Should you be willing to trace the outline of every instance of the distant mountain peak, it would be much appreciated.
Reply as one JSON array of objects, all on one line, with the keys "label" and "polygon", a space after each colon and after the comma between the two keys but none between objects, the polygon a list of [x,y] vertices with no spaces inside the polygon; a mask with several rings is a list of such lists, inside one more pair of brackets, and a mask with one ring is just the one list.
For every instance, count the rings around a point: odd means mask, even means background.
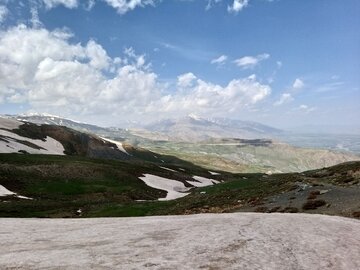
[{"label": "distant mountain peak", "polygon": [[203,118],[195,114],[190,114],[184,117],[173,119],[166,119],[158,121],[146,126],[145,129],[154,132],[159,132],[178,140],[190,141],[194,141],[204,140],[212,138],[234,138],[249,139],[272,138],[274,134],[281,133],[281,130],[255,122],[244,121],[224,118],[217,118],[211,119]]},{"label": "distant mountain peak", "polygon": [[[21,120],[22,116],[24,118],[47,118],[51,120],[57,119],[61,121],[69,121],[80,124],[87,124],[87,123],[79,121],[64,117],[47,113],[29,112],[27,113],[19,114],[18,116]],[[27,119],[22,119],[25,120]]]},{"label": "distant mountain peak", "polygon": [[45,112],[46,113],[31,112],[27,112],[29,113],[25,113],[19,114],[20,118],[21,116],[30,117],[34,116],[43,117],[48,117],[61,118],[65,118],[60,116],[50,114]]}]

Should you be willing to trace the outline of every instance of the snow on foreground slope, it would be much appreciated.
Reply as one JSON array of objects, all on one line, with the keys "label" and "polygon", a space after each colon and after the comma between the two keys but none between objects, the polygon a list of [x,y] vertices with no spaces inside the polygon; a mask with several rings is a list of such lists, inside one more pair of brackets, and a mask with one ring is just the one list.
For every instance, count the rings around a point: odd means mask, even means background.
[{"label": "snow on foreground slope", "polygon": [[263,269],[286,270],[307,269],[311,270],[322,269],[351,270],[360,269],[360,221],[340,217],[299,214],[279,214],[241,213],[236,214],[213,214],[186,216],[174,216],[131,218],[81,219],[0,219],[0,269],[136,269],[240,269],[244,270]]}]

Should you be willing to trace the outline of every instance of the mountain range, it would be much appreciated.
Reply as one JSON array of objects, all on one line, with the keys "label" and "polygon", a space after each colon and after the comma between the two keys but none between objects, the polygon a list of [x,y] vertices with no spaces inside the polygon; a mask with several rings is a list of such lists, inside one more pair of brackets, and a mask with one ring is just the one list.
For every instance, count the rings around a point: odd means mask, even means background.
[{"label": "mountain range", "polygon": [[247,139],[270,138],[274,137],[275,135],[283,133],[282,130],[255,122],[218,118],[207,119],[199,117],[195,115],[190,115],[181,118],[161,120],[145,126],[145,130],[163,134],[174,140],[181,141],[201,141],[213,138],[236,138]]},{"label": "mountain range", "polygon": [[358,160],[359,156],[346,152],[341,152],[323,149],[295,147],[283,142],[275,137],[286,138],[286,132],[260,123],[220,118],[214,119],[206,119],[191,115],[182,118],[162,120],[148,125],[140,129],[107,128],[46,114],[34,114],[30,115],[9,115],[5,117],[28,123],[34,123],[38,125],[65,127],[76,130],[81,133],[88,134],[91,138],[95,136],[117,142],[130,149],[141,149],[142,154],[148,151],[164,155],[173,156],[205,168],[237,172],[287,172],[300,171],[330,166],[347,161]]}]

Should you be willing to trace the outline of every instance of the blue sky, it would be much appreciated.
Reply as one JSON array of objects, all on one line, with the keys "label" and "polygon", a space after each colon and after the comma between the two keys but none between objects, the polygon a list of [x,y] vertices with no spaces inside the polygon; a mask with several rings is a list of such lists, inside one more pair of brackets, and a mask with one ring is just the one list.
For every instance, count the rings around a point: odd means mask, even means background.
[{"label": "blue sky", "polygon": [[60,0],[2,1],[0,5],[1,34],[0,39],[0,113],[45,112],[104,125],[125,125],[129,121],[141,122],[170,117],[177,117],[191,113],[206,117],[225,117],[257,121],[283,128],[305,125],[358,125],[360,117],[360,36],[357,31],[360,24],[360,2],[356,0],[193,0],[145,0],[100,0],[92,1]]}]

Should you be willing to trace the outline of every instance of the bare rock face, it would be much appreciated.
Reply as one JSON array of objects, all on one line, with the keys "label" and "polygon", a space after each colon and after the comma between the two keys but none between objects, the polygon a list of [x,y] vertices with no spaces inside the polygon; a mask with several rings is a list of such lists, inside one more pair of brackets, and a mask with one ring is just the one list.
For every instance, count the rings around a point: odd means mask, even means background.
[{"label": "bare rock face", "polygon": [[76,220],[68,219],[0,219],[0,269],[7,269],[210,269],[272,269],[277,270],[300,269],[322,269],[351,270],[360,269],[360,220],[329,216],[298,214],[268,214],[242,213],[240,214],[216,214],[135,218],[81,219]]}]

